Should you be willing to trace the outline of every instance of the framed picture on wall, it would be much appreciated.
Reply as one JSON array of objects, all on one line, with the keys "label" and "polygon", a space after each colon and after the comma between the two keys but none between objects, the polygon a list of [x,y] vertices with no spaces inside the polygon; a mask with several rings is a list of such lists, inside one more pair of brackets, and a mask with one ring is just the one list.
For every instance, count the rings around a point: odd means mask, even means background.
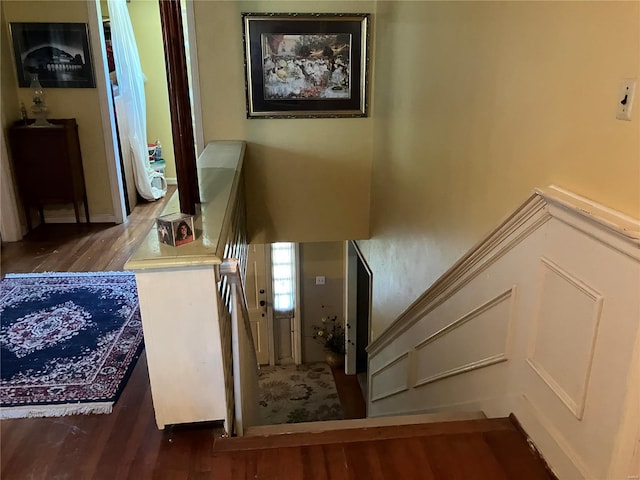
[{"label": "framed picture on wall", "polygon": [[34,75],[38,75],[38,79],[44,88],[91,88],[95,87],[94,75],[89,46],[87,25],[83,23],[11,23],[10,27],[19,87],[29,87]]},{"label": "framed picture on wall", "polygon": [[243,13],[246,78],[247,118],[310,118],[333,117],[367,117],[367,93],[369,22],[369,14],[290,14]]}]

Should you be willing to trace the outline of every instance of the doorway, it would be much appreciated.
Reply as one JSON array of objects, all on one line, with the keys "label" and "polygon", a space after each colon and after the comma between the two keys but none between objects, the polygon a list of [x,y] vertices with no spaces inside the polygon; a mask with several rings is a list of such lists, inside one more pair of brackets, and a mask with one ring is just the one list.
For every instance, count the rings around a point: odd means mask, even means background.
[{"label": "doorway", "polygon": [[362,390],[366,399],[367,387],[366,383],[367,379],[368,359],[366,348],[370,340],[371,293],[372,285],[372,274],[363,258],[359,249],[354,241],[347,241],[346,248],[347,252],[346,267],[346,289],[345,293],[346,303],[345,309],[346,342],[347,343],[345,373],[350,374],[357,374]]},{"label": "doorway", "polygon": [[249,244],[245,292],[246,290],[247,306],[259,365],[301,364],[301,346],[298,245],[294,243],[277,243],[275,244]]},{"label": "doorway", "polygon": [[[177,181],[174,153],[171,113],[168,102],[170,94],[174,97],[171,85],[167,83],[162,29],[160,23],[160,10],[157,2],[133,2],[126,5],[131,14],[137,41],[144,40],[138,46],[144,73],[147,78],[145,89],[147,96],[147,117],[150,121],[147,131],[147,142],[154,143],[159,140],[162,147],[161,161],[151,165],[156,172],[163,173],[167,184],[176,185]],[[100,97],[106,152],[109,168],[109,178],[116,223],[122,223],[126,218],[126,203],[131,210],[138,199],[134,184],[127,193],[123,184],[133,184],[130,172],[120,166],[121,158],[116,131],[117,125],[115,112],[111,102],[111,84],[108,71],[101,74],[97,68],[97,86]],[[196,156],[203,150],[202,116],[199,104],[199,90],[196,41],[193,26],[195,17],[193,2],[184,0],[180,4],[185,41],[182,46],[178,43],[172,46],[177,49],[184,49],[187,60],[187,72],[195,141],[195,152]],[[101,59],[95,63],[103,66],[108,70],[106,45],[103,30],[103,19],[109,15],[108,7],[105,0],[96,0],[88,3],[89,19],[94,28],[91,28],[94,57]]]}]

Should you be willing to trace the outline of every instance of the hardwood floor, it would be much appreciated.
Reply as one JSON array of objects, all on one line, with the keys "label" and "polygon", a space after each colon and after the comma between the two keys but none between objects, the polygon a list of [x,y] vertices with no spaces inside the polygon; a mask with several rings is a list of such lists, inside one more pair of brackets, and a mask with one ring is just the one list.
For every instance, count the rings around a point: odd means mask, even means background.
[{"label": "hardwood floor", "polygon": [[165,198],[156,202],[138,204],[125,223],[119,225],[105,224],[43,224],[34,229],[20,242],[2,244],[0,271],[3,275],[7,273],[31,273],[51,271],[69,272],[123,270],[124,265],[163,209],[167,201],[176,189],[171,185]]},{"label": "hardwood floor", "polygon": [[552,478],[529,450],[524,438],[508,418],[448,422],[329,431],[318,433],[302,433],[265,437],[224,438],[216,440],[213,467],[224,479],[237,480],[251,478],[301,480],[419,479],[532,480]]},{"label": "hardwood floor", "polygon": [[366,406],[364,397],[357,379],[356,375],[345,375],[344,368],[332,368],[332,372],[340,402],[343,409],[345,419],[355,419],[366,418]]},{"label": "hardwood floor", "polygon": [[[213,478],[211,470],[213,440],[223,432],[221,426],[210,424],[171,427],[161,431],[156,427],[147,370],[146,358],[143,352],[120,398],[109,415],[80,415],[64,417],[3,420],[0,424],[0,476],[3,480],[46,479],[170,479]],[[137,206],[124,225],[45,224],[35,228],[22,242],[2,244],[0,271],[4,274],[55,271],[98,271],[123,270],[124,265],[166,204],[164,200]],[[171,187],[167,199],[176,187]]]},{"label": "hardwood floor", "polygon": [[[464,425],[419,427],[412,426],[361,429],[346,433],[332,433],[331,443],[315,435],[315,442],[303,441],[304,445],[293,445],[294,438],[267,438],[268,448],[263,444],[254,444],[252,449],[225,446],[221,425],[203,424],[167,427],[163,432],[156,427],[147,370],[146,357],[142,354],[112,414],[6,420],[0,421],[0,476],[3,480],[168,479],[272,479],[276,480],[339,479],[515,479],[529,480],[549,478],[539,462],[534,461],[521,434],[502,421],[489,421],[490,427],[476,427],[464,432]],[[89,271],[122,270],[125,263],[164,206],[163,201],[137,207],[124,225],[44,225],[31,232],[22,242],[2,245],[0,270],[3,274],[52,271]],[[350,419],[364,416],[364,404],[356,378],[338,371],[334,374],[345,413]]]}]

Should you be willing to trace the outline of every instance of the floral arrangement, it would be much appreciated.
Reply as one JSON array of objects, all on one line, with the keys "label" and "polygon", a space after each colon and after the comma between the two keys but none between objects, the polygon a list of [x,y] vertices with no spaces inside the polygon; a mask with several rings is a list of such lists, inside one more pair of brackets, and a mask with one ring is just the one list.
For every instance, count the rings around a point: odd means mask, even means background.
[{"label": "floral arrangement", "polygon": [[337,322],[337,316],[330,316],[321,318],[321,325],[313,325],[312,327],[314,331],[313,338],[323,344],[324,348],[329,351],[340,354],[345,354],[345,335],[344,328],[341,324]]}]

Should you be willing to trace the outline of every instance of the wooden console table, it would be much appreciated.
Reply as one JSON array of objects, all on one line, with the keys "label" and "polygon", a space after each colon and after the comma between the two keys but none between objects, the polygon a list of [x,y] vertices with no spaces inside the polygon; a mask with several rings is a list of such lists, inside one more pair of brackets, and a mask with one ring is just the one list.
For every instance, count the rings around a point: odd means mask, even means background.
[{"label": "wooden console table", "polygon": [[90,222],[77,125],[75,119],[49,119],[52,126],[36,127],[17,121],[9,130],[9,137],[16,180],[25,211],[28,229],[32,230],[31,213],[31,206],[37,206],[40,216],[40,221],[44,223],[43,205],[50,204],[73,203],[75,212],[76,222],[80,223],[79,203],[83,203],[87,223]]}]

